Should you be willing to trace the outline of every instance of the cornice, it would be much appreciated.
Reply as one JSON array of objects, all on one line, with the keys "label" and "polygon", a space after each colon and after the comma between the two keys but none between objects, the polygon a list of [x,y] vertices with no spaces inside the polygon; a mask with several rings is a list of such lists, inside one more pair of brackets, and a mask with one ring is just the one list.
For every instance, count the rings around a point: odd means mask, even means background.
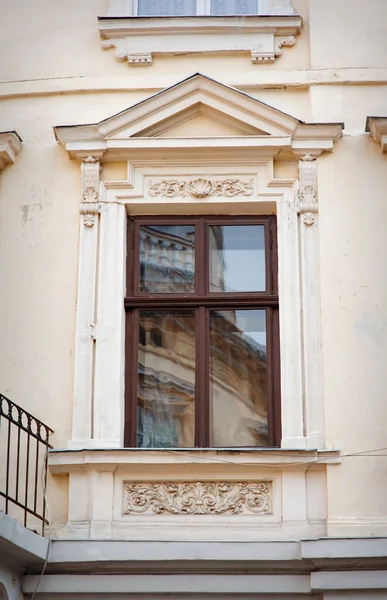
[{"label": "cornice", "polygon": [[98,17],[102,48],[106,49],[114,47],[117,60],[126,60],[129,66],[151,66],[154,54],[210,52],[231,52],[250,51],[253,64],[272,62],[283,53],[283,47],[294,45],[302,27],[302,19],[299,15],[285,14],[286,15],[256,16],[210,16],[150,17],[127,16],[123,17]]},{"label": "cornice", "polygon": [[13,164],[15,161],[17,155],[20,151],[22,147],[22,141],[16,131],[10,131],[8,132],[0,132],[0,172],[9,164]]}]

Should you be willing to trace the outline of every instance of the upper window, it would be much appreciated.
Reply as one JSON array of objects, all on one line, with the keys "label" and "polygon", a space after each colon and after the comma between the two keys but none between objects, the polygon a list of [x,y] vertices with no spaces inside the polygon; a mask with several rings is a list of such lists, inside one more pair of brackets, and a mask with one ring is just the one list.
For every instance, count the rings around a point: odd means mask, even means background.
[{"label": "upper window", "polygon": [[162,218],[144,217],[129,220],[128,251],[128,287],[125,305],[127,312],[126,408],[125,445],[130,447],[155,448],[228,447],[265,447],[278,445],[280,439],[279,392],[277,264],[275,216],[261,218],[239,217]]},{"label": "upper window", "polygon": [[135,7],[135,14],[142,16],[182,16],[205,15],[211,14],[214,15],[239,15],[258,14],[259,0],[137,0]]}]

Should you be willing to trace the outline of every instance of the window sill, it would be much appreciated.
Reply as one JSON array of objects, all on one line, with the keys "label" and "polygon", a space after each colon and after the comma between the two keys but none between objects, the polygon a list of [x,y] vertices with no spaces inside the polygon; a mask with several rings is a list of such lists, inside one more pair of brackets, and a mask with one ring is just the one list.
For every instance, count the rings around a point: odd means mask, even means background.
[{"label": "window sill", "polygon": [[300,466],[308,466],[314,463],[321,465],[330,464],[341,464],[340,451],[335,449],[329,450],[305,450],[276,448],[248,449],[181,449],[161,450],[139,449],[83,449],[79,450],[57,449],[49,451],[48,459],[49,469],[52,474],[64,474],[85,469],[92,469],[106,471],[113,471],[119,466],[140,465],[144,467],[176,465],[218,465],[222,463],[226,465],[252,467],[258,466],[265,467]]},{"label": "window sill", "polygon": [[282,52],[282,47],[294,45],[302,27],[302,19],[299,15],[243,16],[209,16],[171,17],[98,17],[103,49],[115,47],[117,59],[127,60],[129,66],[151,66],[154,54],[182,54],[212,52],[250,52],[253,64],[273,62]]}]

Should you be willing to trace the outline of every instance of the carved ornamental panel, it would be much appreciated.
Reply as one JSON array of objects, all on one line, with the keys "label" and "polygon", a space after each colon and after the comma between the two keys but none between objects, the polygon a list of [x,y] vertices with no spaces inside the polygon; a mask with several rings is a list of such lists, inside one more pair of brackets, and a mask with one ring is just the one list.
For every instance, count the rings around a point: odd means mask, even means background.
[{"label": "carved ornamental panel", "polygon": [[130,515],[149,514],[187,515],[254,514],[269,515],[273,513],[272,504],[273,481],[257,481],[255,482],[124,482],[124,514]]},{"label": "carved ornamental panel", "polygon": [[189,196],[197,198],[206,198],[212,196],[220,197],[251,196],[253,193],[253,180],[228,179],[212,181],[205,179],[200,178],[186,181],[174,180],[163,180],[159,182],[150,182],[148,191],[151,196],[155,197],[159,196],[169,198],[180,196],[185,197]]}]

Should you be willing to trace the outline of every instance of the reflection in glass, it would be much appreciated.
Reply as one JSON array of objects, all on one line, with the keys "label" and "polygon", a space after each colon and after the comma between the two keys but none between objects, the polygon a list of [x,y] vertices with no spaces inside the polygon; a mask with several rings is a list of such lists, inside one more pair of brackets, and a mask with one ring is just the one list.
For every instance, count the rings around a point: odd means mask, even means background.
[{"label": "reflection in glass", "polygon": [[217,226],[209,227],[210,267],[210,292],[236,292],[265,291],[266,285],[265,252],[264,225]]},{"label": "reflection in glass", "polygon": [[217,15],[252,14],[257,14],[257,0],[211,0],[211,14]]},{"label": "reflection in glass", "polygon": [[248,446],[253,447],[268,446],[267,393],[266,342],[266,314],[264,310],[228,310],[226,311],[211,311],[210,316],[210,444],[214,447],[239,447]]},{"label": "reflection in glass", "polygon": [[140,228],[140,272],[139,291],[145,293],[188,293],[194,291],[195,264],[195,225],[147,225]]},{"label": "reflection in glass", "polygon": [[196,0],[138,0],[138,15],[145,16],[177,16],[181,15],[186,16],[191,16],[196,14]]},{"label": "reflection in glass", "polygon": [[138,377],[138,413],[137,446],[143,448],[194,447],[195,397],[195,311],[159,311],[139,311]]}]

